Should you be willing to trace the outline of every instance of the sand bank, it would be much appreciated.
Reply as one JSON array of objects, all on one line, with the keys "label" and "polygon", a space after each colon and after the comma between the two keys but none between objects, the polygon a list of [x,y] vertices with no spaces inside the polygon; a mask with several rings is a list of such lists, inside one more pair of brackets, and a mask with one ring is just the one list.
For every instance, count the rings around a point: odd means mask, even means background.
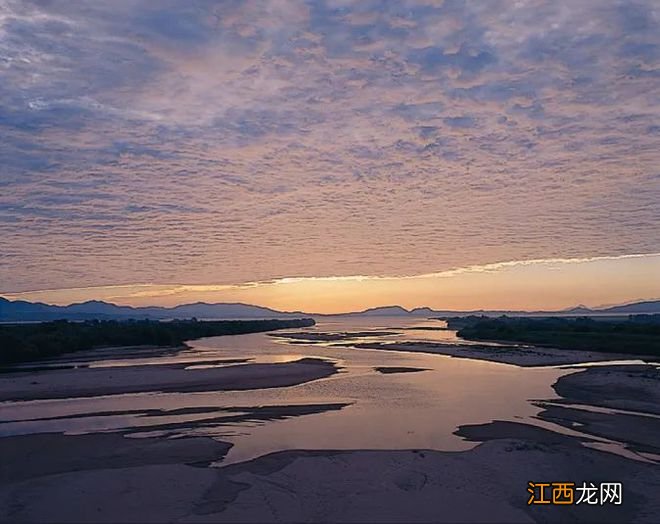
[{"label": "sand bank", "polygon": [[654,365],[612,365],[593,367],[560,377],[553,387],[562,398],[551,402],[538,404],[544,408],[537,417],[570,429],[579,428],[579,432],[622,443],[631,451],[660,455],[660,370]]},{"label": "sand bank", "polygon": [[439,354],[460,358],[466,358],[503,363],[526,367],[554,365],[565,365],[589,362],[600,362],[616,360],[649,360],[653,358],[648,355],[637,355],[622,353],[607,353],[592,351],[573,350],[544,347],[495,343],[489,344],[448,344],[439,342],[417,341],[389,342],[361,342],[357,339],[378,335],[396,335],[396,332],[311,332],[290,332],[274,333],[269,336],[288,339],[293,343],[333,342],[339,345],[360,349],[382,350]]},{"label": "sand bank", "polygon": [[608,366],[589,367],[578,373],[567,375],[559,379],[553,386],[555,390],[567,403],[580,404],[587,404],[631,411],[647,412],[660,415],[660,370],[657,365],[606,365]]},{"label": "sand bank", "polygon": [[[467,452],[446,452],[423,450],[377,451],[283,451],[223,468],[209,468],[207,463],[225,454],[228,445],[207,438],[163,439],[126,439],[112,435],[88,435],[84,437],[49,435],[5,438],[1,449],[20,451],[3,453],[0,488],[0,520],[6,521],[221,522],[458,522],[571,522],[577,520],[605,522],[655,522],[660,508],[660,502],[655,495],[660,484],[660,468],[584,447],[579,440],[522,424],[499,422],[459,428],[463,436],[486,442]],[[527,506],[527,481],[619,481],[624,483],[624,504],[620,506]]]},{"label": "sand bank", "polygon": [[330,376],[338,371],[337,367],[329,361],[313,358],[304,358],[293,362],[231,365],[213,368],[186,368],[179,365],[140,365],[117,368],[93,368],[59,369],[37,372],[13,373],[0,375],[0,401],[68,398],[158,391],[163,392],[193,392],[253,389],[291,386]]},{"label": "sand bank", "polygon": [[525,346],[465,345],[444,344],[429,342],[408,342],[398,343],[360,343],[353,346],[359,349],[364,349],[415,352],[438,354],[461,358],[468,358],[510,364],[525,367],[555,365],[565,365],[589,362],[596,362],[616,360],[650,359],[648,355],[642,356],[627,354],[606,353]]}]

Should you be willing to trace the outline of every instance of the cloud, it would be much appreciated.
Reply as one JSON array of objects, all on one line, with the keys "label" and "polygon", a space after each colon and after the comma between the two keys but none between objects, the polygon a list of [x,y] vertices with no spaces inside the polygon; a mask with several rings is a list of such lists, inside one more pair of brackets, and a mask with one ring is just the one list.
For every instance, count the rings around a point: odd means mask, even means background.
[{"label": "cloud", "polygon": [[105,3],[4,1],[0,10],[0,224],[0,287],[3,291],[155,281],[228,284],[298,275],[417,274],[508,259],[571,258],[660,251],[658,105],[659,11],[652,1],[518,2],[349,2],[158,2],[129,0]]},{"label": "cloud", "polygon": [[443,122],[448,126],[454,128],[470,128],[475,126],[475,119],[471,117],[467,116],[461,116],[459,117],[449,117],[443,118]]}]

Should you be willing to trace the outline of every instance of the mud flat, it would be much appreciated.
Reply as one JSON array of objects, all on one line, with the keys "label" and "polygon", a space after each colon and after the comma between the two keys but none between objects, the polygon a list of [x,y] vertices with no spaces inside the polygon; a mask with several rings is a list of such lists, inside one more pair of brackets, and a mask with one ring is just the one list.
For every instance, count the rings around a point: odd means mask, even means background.
[{"label": "mud flat", "polygon": [[327,377],[337,372],[338,368],[332,362],[314,358],[303,358],[295,361],[279,363],[248,363],[209,368],[186,368],[180,365],[141,365],[117,367],[89,367],[70,369],[57,369],[37,372],[7,373],[0,375],[0,401],[69,398],[147,392],[193,392],[256,389],[290,386]]},{"label": "mud flat", "polygon": [[[481,426],[466,426],[459,429],[466,437],[477,432],[479,441],[486,441],[470,451],[446,452],[424,450],[311,452],[295,451],[276,453],[224,468],[217,482],[205,495],[187,520],[197,522],[273,521],[352,522],[619,522],[623,521],[654,522],[660,507],[653,490],[660,486],[660,472],[657,467],[632,461],[603,452],[584,448],[579,440],[523,424],[496,422]],[[538,481],[610,481],[613,470],[624,485],[624,504],[620,506],[527,506],[527,481]],[[239,484],[233,492],[227,487]]]},{"label": "mud flat", "polygon": [[590,362],[602,362],[616,360],[655,360],[648,355],[632,355],[628,353],[618,353],[563,349],[525,345],[517,345],[498,343],[478,344],[472,343],[463,345],[421,341],[383,342],[356,342],[357,339],[369,336],[385,336],[398,334],[394,332],[310,332],[283,332],[270,334],[270,336],[287,339],[295,343],[332,342],[342,346],[360,349],[427,353],[503,363],[526,367],[553,365],[566,365]]},{"label": "mud flat", "polygon": [[374,368],[374,370],[382,374],[387,374],[410,373],[425,371],[429,370],[425,368],[421,368],[398,366],[379,366]]},{"label": "mud flat", "polygon": [[510,364],[524,367],[554,365],[565,365],[589,362],[601,362],[615,360],[649,359],[648,355],[635,355],[559,349],[529,346],[483,345],[467,345],[441,344],[430,342],[397,342],[393,343],[360,343],[353,346],[360,349],[382,350],[439,354],[461,358],[466,358]]},{"label": "mud flat", "polygon": [[165,522],[185,514],[197,498],[213,485],[217,476],[214,470],[201,466],[223,457],[231,445],[208,438],[156,439],[129,439],[117,434],[99,434],[72,436],[53,434],[42,434],[0,439],[0,520],[4,522],[30,521],[35,522],[109,522]]},{"label": "mud flat", "polygon": [[[470,451],[448,452],[421,450],[374,451],[284,451],[266,455],[251,461],[218,468],[208,464],[223,457],[230,445],[207,438],[158,439],[154,438],[132,439],[117,435],[33,435],[0,439],[0,520],[31,522],[279,522],[283,521],[340,522],[569,522],[578,521],[617,522],[656,522],[660,504],[657,495],[660,484],[660,468],[584,447],[581,440],[524,424],[497,421],[490,424],[460,427],[458,433],[468,439],[483,442]],[[528,506],[526,488],[528,481],[623,482],[623,505]]]},{"label": "mud flat", "polygon": [[579,428],[579,432],[622,443],[629,450],[644,454],[651,454],[660,460],[660,370],[654,365],[613,365],[607,366],[590,367],[585,370],[560,377],[553,387],[562,398],[548,403],[538,403],[543,409],[538,416],[541,420],[552,422],[569,429]]},{"label": "mud flat", "polygon": [[660,365],[609,365],[587,368],[580,372],[561,377],[553,387],[566,403],[587,404],[617,409],[653,413],[660,416]]}]

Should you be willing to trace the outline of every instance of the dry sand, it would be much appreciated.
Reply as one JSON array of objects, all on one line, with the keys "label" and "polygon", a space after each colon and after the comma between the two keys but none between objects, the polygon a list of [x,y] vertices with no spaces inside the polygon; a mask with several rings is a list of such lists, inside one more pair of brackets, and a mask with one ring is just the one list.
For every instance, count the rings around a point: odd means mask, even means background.
[{"label": "dry sand", "polygon": [[396,342],[394,343],[362,343],[353,345],[359,349],[369,349],[440,354],[460,358],[466,358],[511,364],[524,367],[530,366],[563,365],[575,364],[587,362],[601,362],[615,360],[649,360],[649,355],[638,355],[571,350],[531,346],[479,345],[464,345],[444,344],[432,342]]},{"label": "dry sand", "polygon": [[560,377],[553,387],[562,398],[556,401],[540,404],[544,409],[538,416],[541,420],[549,421],[571,429],[578,425],[581,432],[607,439],[625,443],[626,448],[632,451],[654,454],[660,456],[660,369],[652,365],[607,366],[591,367],[579,372]]},{"label": "dry sand", "polygon": [[[422,450],[378,451],[283,451],[223,468],[206,467],[208,463],[224,455],[228,445],[207,438],[157,439],[128,439],[115,435],[92,435],[82,436],[38,435],[4,439],[0,481],[0,520],[4,522],[138,522],[527,522],[620,521],[656,522],[660,511],[660,468],[584,447],[579,440],[534,427],[508,422],[496,422],[479,426],[465,426],[459,430],[467,438],[488,441],[467,452],[445,452]],[[527,506],[527,481],[619,481],[624,483],[624,504],[620,506]]]},{"label": "dry sand", "polygon": [[129,439],[117,434],[99,434],[75,436],[47,434],[3,438],[0,443],[0,521],[5,522],[136,522],[140,521],[163,522],[184,515],[199,496],[214,483],[217,475],[214,470],[206,467],[209,463],[224,456],[231,445],[207,438],[163,439]]},{"label": "dry sand", "polygon": [[660,368],[656,365],[609,365],[607,366],[590,367],[579,373],[568,375],[559,379],[553,387],[558,394],[568,403],[580,404],[581,403],[617,409],[653,413],[660,416]]},{"label": "dry sand", "polygon": [[222,367],[202,369],[186,369],[179,365],[142,365],[117,368],[93,368],[59,369],[47,371],[42,374],[29,372],[10,373],[0,376],[0,401],[68,398],[157,391],[162,392],[191,392],[252,389],[291,386],[326,377],[339,371],[333,363],[321,359],[304,358],[293,362],[231,365]]}]

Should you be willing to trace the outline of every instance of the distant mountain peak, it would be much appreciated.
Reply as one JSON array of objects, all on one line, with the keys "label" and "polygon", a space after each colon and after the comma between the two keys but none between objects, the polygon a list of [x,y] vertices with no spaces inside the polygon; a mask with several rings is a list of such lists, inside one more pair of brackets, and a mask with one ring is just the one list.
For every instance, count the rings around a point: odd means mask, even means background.
[{"label": "distant mountain peak", "polygon": [[[19,300],[13,301],[0,296],[0,321],[41,321],[63,319],[77,320],[96,319],[169,319],[175,318],[228,319],[291,318],[305,316],[329,316],[302,312],[284,312],[265,307],[241,303],[211,303],[199,302],[171,307],[153,306],[142,307],[122,306],[98,300],[91,300],[66,306],[60,306]],[[650,300],[605,308],[591,309],[581,304],[561,311],[512,311],[476,310],[468,312],[464,311],[438,311],[428,307],[420,307],[409,310],[399,305],[389,305],[370,308],[362,311],[339,314],[339,316],[362,316],[369,317],[404,316],[408,317],[463,316],[467,314],[500,315],[548,315],[581,315],[604,314],[619,315],[660,313],[660,300]]]},{"label": "distant mountain peak", "polygon": [[229,319],[290,318],[294,316],[300,317],[301,314],[292,314],[254,305],[230,303],[222,303],[210,304],[199,302],[191,304],[184,304],[168,308],[155,306],[142,307],[122,306],[98,300],[91,300],[85,302],[71,304],[67,306],[60,306],[20,301],[3,301],[0,311],[0,320],[9,321],[32,321],[66,319],[74,320],[97,319],[154,319],[187,318]]},{"label": "distant mountain peak", "polygon": [[587,312],[592,312],[593,310],[587,306],[583,304],[578,304],[577,306],[571,307],[560,311],[563,313],[568,313]]},{"label": "distant mountain peak", "polygon": [[355,314],[362,315],[399,315],[403,314],[406,315],[410,313],[409,311],[401,306],[397,305],[391,305],[387,306],[382,306],[370,308]]}]

